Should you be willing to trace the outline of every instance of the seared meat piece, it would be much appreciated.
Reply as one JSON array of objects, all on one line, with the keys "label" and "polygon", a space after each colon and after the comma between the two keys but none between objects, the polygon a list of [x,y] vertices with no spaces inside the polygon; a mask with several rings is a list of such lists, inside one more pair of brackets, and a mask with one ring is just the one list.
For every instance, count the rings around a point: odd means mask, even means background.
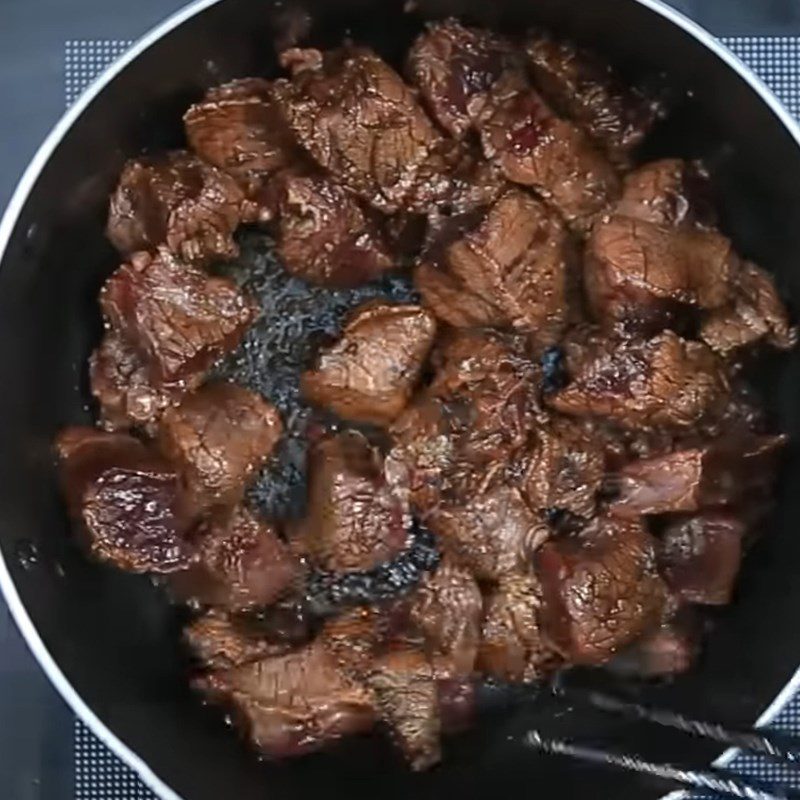
[{"label": "seared meat piece", "polygon": [[376,301],[360,306],[349,319],[338,342],[322,350],[314,368],[302,375],[303,394],[312,402],[333,411],[346,420],[387,425],[405,408],[418,381],[436,333],[436,322],[431,314],[420,306],[396,305]]},{"label": "seared meat piece", "polygon": [[211,700],[230,706],[244,726],[251,741],[264,755],[275,758],[300,755],[317,750],[345,736],[367,731],[373,727],[375,720],[371,699],[368,692],[346,678],[319,642],[314,642],[299,650],[226,670],[213,671],[195,680],[195,686]]},{"label": "seared meat piece", "polygon": [[432,512],[428,522],[429,526],[442,540],[446,552],[450,552],[480,580],[495,581],[524,569],[534,553],[549,536],[549,530],[539,517],[532,512],[517,489],[500,482],[492,486],[464,491],[463,496],[448,501]]},{"label": "seared meat piece", "polygon": [[718,441],[630,463],[619,472],[617,482],[619,493],[610,510],[618,517],[636,518],[643,514],[658,514],[672,512],[689,512],[720,505],[728,505],[768,490],[772,483],[778,456],[786,441],[784,436],[748,436],[744,437],[725,437]]},{"label": "seared meat piece", "polygon": [[558,210],[570,225],[582,232],[590,225],[593,217],[615,199],[619,189],[619,181],[611,165],[577,126],[556,116],[541,97],[522,80],[513,77],[498,82],[492,90],[478,122],[483,149],[486,156],[496,162],[510,181],[532,187]]},{"label": "seared meat piece", "polygon": [[734,283],[732,303],[712,312],[702,324],[700,335],[705,342],[723,357],[728,357],[742,347],[761,341],[782,350],[792,349],[797,343],[797,329],[790,325],[788,313],[780,298],[770,275],[753,263],[746,262],[736,274]]},{"label": "seared meat piece", "polygon": [[426,649],[432,657],[444,656],[452,663],[453,675],[468,676],[473,672],[479,643],[482,612],[482,600],[480,591],[472,574],[451,557],[445,556],[435,573],[425,579],[411,601],[410,618],[414,625],[423,635]]},{"label": "seared meat piece", "polygon": [[547,33],[535,32],[527,40],[525,49],[536,85],[558,112],[573,120],[586,131],[595,142],[606,150],[614,161],[625,163],[635,147],[641,143],[663,111],[660,105],[624,83],[614,69],[595,54],[564,40],[557,40]]},{"label": "seared meat piece", "polygon": [[[417,273],[416,284],[425,301],[440,318],[455,326],[482,324],[507,325],[535,332],[538,340],[548,343],[555,339],[574,314],[574,251],[568,234],[558,218],[535,198],[520,190],[509,190],[495,203],[477,225],[446,245],[432,265]],[[446,289],[451,286],[465,297],[458,305],[450,305],[455,298]]]},{"label": "seared meat piece", "polygon": [[359,433],[347,431],[322,440],[311,451],[310,462],[308,513],[301,526],[301,543],[313,564],[321,569],[337,572],[371,569],[396,557],[406,546],[408,525],[401,501],[384,480],[380,456]]},{"label": "seared meat piece", "polygon": [[243,78],[210,89],[202,101],[190,107],[183,117],[188,142],[193,151],[202,159],[234,177],[250,198],[259,191],[267,176],[288,165],[297,158],[297,146],[273,101],[271,82],[260,78]]},{"label": "seared meat piece", "polygon": [[377,605],[346,609],[343,613],[328,619],[319,635],[319,640],[334,659],[339,668],[347,675],[362,680],[378,651],[388,640],[391,634],[391,610]]},{"label": "seared meat piece", "polygon": [[731,600],[734,587],[741,563],[743,538],[746,532],[745,522],[732,512],[710,511],[696,516],[679,518],[670,523],[661,537],[660,564],[661,572],[674,595],[685,602],[709,605],[727,605]]},{"label": "seared meat piece", "polygon": [[544,673],[558,664],[557,655],[543,643],[539,620],[539,612],[541,605],[541,592],[537,580],[532,576],[520,573],[511,574],[490,590],[486,598],[478,661],[478,667],[484,675],[504,681],[529,681],[541,678]]},{"label": "seared meat piece", "polygon": [[136,253],[107,280],[100,297],[101,307],[106,318],[126,342],[130,343],[148,368],[150,379],[159,385],[190,380],[208,369],[215,361],[238,344],[244,331],[255,316],[255,306],[237,288],[233,282],[223,278],[209,276],[195,268],[178,262],[166,249],[161,248],[157,255]]},{"label": "seared meat piece", "polygon": [[184,641],[194,656],[206,669],[227,669],[261,660],[269,656],[282,655],[294,647],[291,642],[273,642],[266,638],[255,623],[243,617],[236,617],[214,611],[210,611],[194,621],[183,630]]},{"label": "seared meat piece", "polygon": [[351,194],[323,176],[287,173],[276,179],[278,218],[278,251],[285,267],[291,274],[318,285],[337,287],[354,286],[374,279],[395,265],[377,226],[365,213]]},{"label": "seared meat piece", "polygon": [[195,556],[195,548],[188,536],[191,520],[185,510],[179,478],[172,467],[138,440],[124,434],[107,433],[93,428],[73,427],[60,432],[57,442],[64,490],[71,516],[82,523],[88,550],[97,558],[132,572],[170,573],[187,567]]},{"label": "seared meat piece", "polygon": [[651,340],[608,340],[599,348],[587,347],[587,358],[573,367],[572,380],[565,388],[547,397],[548,403],[557,410],[568,415],[596,417],[605,417],[626,428],[636,429],[645,426],[665,426],[678,429],[691,427],[726,401],[728,385],[721,363],[710,349],[701,343],[685,341],[671,331],[665,331]]},{"label": "seared meat piece", "polygon": [[716,220],[711,197],[710,179],[706,169],[699,161],[689,162],[678,159],[664,159],[643,165],[625,177],[622,196],[615,209],[616,214],[667,227],[697,227],[714,228]]},{"label": "seared meat piece", "polygon": [[300,143],[322,167],[330,172],[336,181],[381,211],[393,213],[399,210],[425,212],[431,200],[422,193],[417,197],[418,208],[409,208],[409,199],[430,152],[441,138],[417,102],[413,93],[393,70],[371,50],[364,48],[347,48],[323,53],[317,60],[318,68],[301,68],[291,81],[283,79],[275,83],[275,95],[284,116]]},{"label": "seared meat piece", "polygon": [[505,39],[488,31],[462,26],[455,18],[429,24],[425,32],[418,37],[407,55],[407,71],[412,81],[417,86],[428,110],[445,131],[456,138],[462,138],[471,127],[485,100],[485,94],[506,70],[513,67],[513,45]]},{"label": "seared meat piece", "polygon": [[619,650],[636,639],[660,619],[667,595],[666,587],[657,574],[655,541],[644,529],[641,522],[599,517],[577,537],[549,542],[539,549],[536,555],[536,570],[542,586],[543,603],[540,618],[549,639],[570,662],[578,664],[602,664]]},{"label": "seared meat piece", "polygon": [[186,391],[191,390],[203,375],[191,376],[188,381],[160,384],[153,383],[141,358],[115,330],[109,330],[90,358],[89,367],[91,390],[99,404],[101,425],[107,430],[112,431],[136,427],[152,433],[165,409],[177,403]]},{"label": "seared meat piece", "polygon": [[164,245],[184,261],[200,263],[236,257],[239,249],[231,237],[241,220],[241,208],[245,195],[231,176],[184,151],[176,151],[160,157],[145,157],[127,162],[115,192],[111,195],[107,234],[114,245],[125,256]]},{"label": "seared meat piece", "polygon": [[590,307],[597,320],[610,330],[619,327],[629,333],[653,333],[674,323],[687,306],[709,309],[721,308],[729,301],[732,281],[738,267],[738,261],[727,238],[712,230],[669,228],[644,221],[616,215],[601,221],[595,226],[588,244],[584,277]]},{"label": "seared meat piece", "polygon": [[373,694],[379,716],[388,727],[393,738],[414,770],[425,770],[441,759],[440,737],[441,733],[441,718],[437,683],[435,671],[429,660],[421,650],[404,647],[398,647],[374,660],[366,679],[366,684]]},{"label": "seared meat piece", "polygon": [[278,535],[274,526],[257,518],[244,506],[237,506],[232,509],[219,512],[201,525],[195,536],[199,539],[198,557],[188,570],[174,575],[171,582],[172,588],[179,597],[195,604],[221,606],[234,611],[269,605],[278,599],[290,587],[300,571],[298,562]]},{"label": "seared meat piece", "polygon": [[282,433],[283,427],[277,410],[259,395],[236,384],[216,382],[206,385],[184,398],[179,406],[168,409],[163,415],[159,435],[161,449],[170,460],[177,465],[194,506],[204,510],[214,506],[233,505],[242,498],[248,480],[268,460]]},{"label": "seared meat piece", "polygon": [[573,514],[588,518],[595,512],[596,496],[601,486],[605,472],[605,446],[601,438],[588,426],[555,416],[550,422],[537,428],[534,447],[524,460],[523,492],[531,507],[542,512],[555,509],[568,511]]}]

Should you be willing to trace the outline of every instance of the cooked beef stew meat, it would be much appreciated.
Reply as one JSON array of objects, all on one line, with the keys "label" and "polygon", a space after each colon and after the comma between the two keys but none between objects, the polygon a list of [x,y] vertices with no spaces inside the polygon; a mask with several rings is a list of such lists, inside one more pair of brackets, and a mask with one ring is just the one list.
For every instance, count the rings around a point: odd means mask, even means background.
[{"label": "cooked beef stew meat", "polygon": [[216,260],[235,258],[239,252],[232,235],[241,221],[241,212],[244,195],[236,181],[228,174],[184,151],[174,151],[164,156],[135,159],[126,164],[110,203],[107,233],[114,246],[126,257],[164,245],[178,257],[186,262],[202,264]]},{"label": "cooked beef stew meat", "polygon": [[325,176],[288,172],[276,179],[274,188],[278,218],[278,252],[285,267],[292,274],[309,282],[323,286],[338,287],[354,286],[370,281],[396,266],[376,222],[359,204],[356,197]]},{"label": "cooked beef stew meat", "polygon": [[100,296],[100,305],[107,322],[136,352],[148,368],[150,378],[158,384],[188,381],[205,372],[222,356],[237,346],[247,327],[255,318],[256,310],[252,302],[228,279],[210,276],[194,267],[181,263],[167,250],[161,247],[156,254],[136,253],[107,279]]},{"label": "cooked beef stew meat", "polygon": [[272,454],[284,428],[277,410],[260,396],[240,386],[223,382],[211,382],[186,396],[178,406],[171,407],[164,413],[159,430],[159,441],[162,451],[179,469],[189,497],[196,508],[204,510],[217,506],[231,506],[242,498],[248,481]]},{"label": "cooked beef stew meat", "polygon": [[335,413],[346,420],[380,425],[390,423],[403,411],[415,388],[436,334],[436,323],[431,314],[419,306],[393,305],[374,300],[358,308],[350,318],[339,341],[321,351],[314,368],[303,375],[302,386],[304,394],[310,401]]},{"label": "cooked beef stew meat", "polygon": [[595,54],[579,47],[570,41],[557,39],[547,32],[536,31],[529,36],[525,45],[525,52],[537,87],[558,112],[573,120],[616,162],[624,165],[629,159],[633,150],[643,141],[656,121],[663,112],[661,105],[635,88],[627,86],[611,66],[603,61]]},{"label": "cooked beef stew meat", "polygon": [[57,441],[65,494],[72,517],[81,524],[86,546],[92,556],[132,572],[167,573],[186,568],[195,559],[196,547],[191,535],[191,517],[187,512],[178,475],[171,465],[138,440],[126,434],[102,432],[93,428],[74,427],[63,430]]},{"label": "cooked beef stew meat", "polygon": [[[691,668],[712,608],[731,603],[744,556],[764,526],[786,437],[776,430],[748,379],[763,346],[791,350],[798,336],[770,274],[739,253],[716,213],[710,174],[702,163],[670,158],[637,164],[664,108],[593,53],[539,30],[509,37],[450,19],[430,23],[418,31],[405,58],[405,80],[377,52],[349,41],[330,51],[296,46],[277,54],[283,77],[245,77],[211,89],[183,115],[189,150],[147,155],[127,161],[111,199],[107,234],[125,258],[100,291],[105,329],[89,363],[90,388],[98,406],[98,428],[69,427],[56,440],[67,510],[90,554],[125,571],[154,574],[188,619],[183,638],[196,669],[193,685],[206,699],[224,706],[261,754],[272,759],[317,751],[347,736],[383,728],[414,770],[440,761],[443,735],[472,725],[483,683],[538,682],[574,665],[601,666],[625,678],[665,678]],[[292,490],[291,511],[261,515],[263,496],[283,485]],[[262,317],[240,285],[284,299]],[[236,228],[258,222],[237,265],[214,263],[237,257]],[[321,311],[308,331],[306,297]]]}]

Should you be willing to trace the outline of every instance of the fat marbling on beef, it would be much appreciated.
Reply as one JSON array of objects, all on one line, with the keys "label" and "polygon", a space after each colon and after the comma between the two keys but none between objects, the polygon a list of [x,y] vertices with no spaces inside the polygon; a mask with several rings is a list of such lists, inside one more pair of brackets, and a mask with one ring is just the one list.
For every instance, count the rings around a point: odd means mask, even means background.
[{"label": "fat marbling on beef", "polygon": [[436,333],[436,321],[426,309],[412,305],[394,305],[379,301],[372,301],[354,310],[346,325],[339,340],[319,353],[315,366],[301,377],[303,393],[310,401],[334,412],[345,420],[378,424],[389,424],[403,411],[416,387]]},{"label": "fat marbling on beef", "polygon": [[241,210],[245,195],[230,175],[184,151],[174,151],[163,156],[138,158],[126,163],[117,187],[111,197],[107,233],[113,243],[124,256],[165,246],[186,262],[202,263],[235,257],[239,251],[232,237],[241,220]]}]

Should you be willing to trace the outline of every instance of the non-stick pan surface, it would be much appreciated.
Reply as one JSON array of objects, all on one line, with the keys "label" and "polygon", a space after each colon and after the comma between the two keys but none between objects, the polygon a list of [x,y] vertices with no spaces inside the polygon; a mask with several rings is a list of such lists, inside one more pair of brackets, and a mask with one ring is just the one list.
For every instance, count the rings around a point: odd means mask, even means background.
[{"label": "non-stick pan surface", "polygon": [[[103,236],[107,196],[127,155],[182,145],[180,113],[210,85],[238,76],[275,73],[273,37],[298,17],[282,3],[263,0],[203,0],[160,29],[62,122],[30,168],[0,228],[0,549],[0,582],[24,634],[56,685],[96,731],[164,795],[196,800],[344,797],[420,798],[555,797],[647,798],[660,796],[664,787],[526,752],[519,735],[533,725],[661,758],[707,760],[718,754],[700,746],[573,711],[558,716],[544,703],[493,718],[472,733],[448,742],[443,765],[427,775],[410,775],[386,746],[373,740],[348,745],[336,752],[284,764],[259,763],[215,713],[200,706],[187,687],[176,614],[148,579],[125,575],[88,562],[72,543],[56,486],[51,441],[64,424],[91,420],[84,364],[100,333],[96,292],[118,260]],[[713,171],[726,229],[742,253],[774,271],[793,308],[800,310],[800,134],[746,71],[723,58],[708,38],[654,0],[461,0],[437,0],[407,14],[398,0],[309,0],[310,42],[335,45],[346,32],[396,62],[425,17],[457,12],[472,21],[516,32],[531,24],[545,24],[596,47],[636,76],[662,72],[678,97],[693,91],[648,147],[648,154],[706,158]],[[782,473],[779,505],[769,531],[748,560],[735,605],[721,614],[698,669],[671,685],[636,689],[647,700],[698,715],[751,724],[791,679],[800,660],[797,618],[800,607],[800,492],[800,464],[795,443]],[[269,272],[266,239],[248,234],[244,257],[264,271],[258,289],[277,314],[260,341],[303,341],[284,355],[297,360],[319,333],[332,333],[352,297],[321,299],[304,295]],[[763,365],[756,380],[778,426],[800,442],[800,358],[794,356]],[[241,355],[228,366],[291,403],[291,370],[262,349],[253,361]],[[289,450],[281,488],[296,482],[290,466],[303,454]],[[283,489],[262,492],[260,500],[268,505],[286,498]],[[39,551],[35,565],[19,555]]]}]

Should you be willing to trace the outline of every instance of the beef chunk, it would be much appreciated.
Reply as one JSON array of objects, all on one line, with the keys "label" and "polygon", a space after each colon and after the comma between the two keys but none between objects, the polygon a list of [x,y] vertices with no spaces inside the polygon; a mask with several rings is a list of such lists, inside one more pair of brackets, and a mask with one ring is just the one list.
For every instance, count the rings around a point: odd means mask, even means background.
[{"label": "beef chunk", "polygon": [[430,23],[424,33],[419,36],[410,49],[407,63],[408,73],[414,84],[419,87],[421,96],[432,116],[447,133],[457,138],[465,136],[485,101],[486,93],[505,71],[513,66],[513,47],[510,42],[488,31],[466,27],[452,18],[441,22]]},{"label": "beef chunk", "polygon": [[539,612],[541,605],[541,592],[537,580],[532,576],[521,573],[509,575],[489,591],[485,601],[485,610],[482,626],[478,665],[481,672],[490,677],[505,681],[529,681],[538,679],[557,664],[558,658],[543,641],[539,620]]},{"label": "beef chunk", "polygon": [[695,227],[714,228],[716,220],[711,197],[712,193],[708,172],[700,162],[689,162],[677,159],[665,159],[645,164],[627,175],[624,181],[622,196],[614,211],[619,215],[666,227]]},{"label": "beef chunk", "polygon": [[548,423],[537,428],[534,445],[524,461],[523,492],[531,507],[543,512],[556,509],[563,510],[582,517],[589,517],[595,512],[596,496],[602,484],[605,472],[605,444],[589,426],[560,418],[554,418]]},{"label": "beef chunk", "polygon": [[746,529],[744,521],[731,512],[711,511],[695,516],[678,518],[669,524],[661,537],[660,562],[661,572],[674,595],[685,602],[709,605],[727,605],[731,600],[742,557],[742,544]]},{"label": "beef chunk", "polygon": [[601,348],[587,348],[587,358],[573,367],[572,380],[567,387],[549,396],[548,401],[556,410],[569,415],[597,417],[606,417],[624,427],[635,429],[645,426],[665,426],[677,429],[690,427],[715,410],[727,397],[728,383],[721,364],[711,350],[701,343],[685,341],[671,331],[665,331],[651,340],[606,341]]},{"label": "beef chunk", "polygon": [[351,608],[327,620],[320,633],[319,640],[334,659],[339,668],[346,674],[359,680],[364,678],[378,652],[388,641],[392,633],[392,611],[385,607],[374,605]]},{"label": "beef chunk", "polygon": [[238,344],[244,331],[255,316],[255,307],[230,280],[209,276],[193,267],[180,263],[163,247],[156,255],[137,253],[108,279],[101,293],[100,303],[105,317],[133,348],[148,367],[150,379],[159,384],[187,381],[204,372],[219,358]]},{"label": "beef chunk", "polygon": [[186,397],[179,406],[168,409],[162,419],[159,435],[162,450],[180,470],[186,487],[195,507],[205,509],[213,506],[232,505],[242,498],[248,480],[268,459],[281,436],[283,427],[278,412],[259,395],[234,384],[217,382],[208,384]]},{"label": "beef chunk", "polygon": [[272,99],[272,82],[259,78],[244,78],[210,89],[202,101],[190,107],[184,116],[186,134],[190,147],[200,158],[234,177],[249,197],[253,197],[261,188],[267,176],[289,165],[297,158],[296,145]]},{"label": "beef chunk", "polygon": [[323,176],[288,173],[276,180],[278,219],[278,251],[285,267],[291,274],[318,285],[337,287],[353,286],[370,281],[395,266],[387,247],[375,223],[365,213],[351,194]]},{"label": "beef chunk", "polygon": [[536,199],[522,191],[512,190],[504,194],[489,210],[476,226],[445,246],[433,265],[425,266],[417,273],[416,283],[425,303],[443,320],[455,326],[490,324],[511,326],[535,332],[538,339],[546,342],[557,337],[573,314],[574,253],[569,236],[558,218]]},{"label": "beef chunk", "polygon": [[536,567],[543,591],[542,621],[548,637],[569,661],[579,664],[603,663],[619,650],[636,639],[658,621],[663,610],[667,593],[664,583],[657,575],[655,542],[638,521],[624,521],[599,516],[579,537],[546,543],[536,554]]},{"label": "beef chunk", "polygon": [[275,758],[302,755],[319,749],[345,736],[367,731],[374,726],[375,717],[368,692],[346,678],[319,642],[315,642],[297,651],[229,669],[210,672],[194,681],[196,688],[213,700],[231,707],[255,746],[266,756]]},{"label": "beef chunk", "polygon": [[278,80],[275,85],[275,94],[283,114],[300,143],[322,167],[330,172],[336,181],[381,211],[392,214],[400,209],[424,212],[429,204],[429,198],[418,208],[409,208],[409,199],[430,152],[441,139],[410,90],[393,70],[371,50],[364,48],[348,48],[324,53],[317,61],[319,68],[303,68],[290,80]]},{"label": "beef chunk", "polygon": [[595,226],[588,245],[584,277],[590,307],[597,320],[610,329],[620,327],[627,332],[650,334],[674,323],[686,306],[714,309],[725,305],[730,297],[732,277],[739,265],[728,239],[711,230],[669,228],[645,221],[616,215],[601,221]]},{"label": "beef chunk", "polygon": [[202,524],[197,534],[199,539],[198,558],[187,570],[173,576],[172,586],[177,596],[196,604],[221,606],[234,611],[271,604],[287,591],[299,573],[298,562],[278,535],[274,526],[257,518],[242,505],[219,512]]},{"label": "beef chunk", "polygon": [[643,514],[658,514],[670,512],[690,512],[719,505],[727,505],[767,490],[773,481],[777,458],[786,440],[783,436],[726,437],[715,442],[677,451],[661,456],[633,462],[620,471],[617,482],[619,493],[611,508],[611,512],[620,517],[635,518]]},{"label": "beef chunk", "polygon": [[541,97],[523,81],[514,78],[497,82],[478,121],[483,149],[486,156],[496,162],[510,181],[532,187],[558,210],[570,225],[581,231],[586,229],[595,215],[606,207],[619,193],[619,181],[611,165],[574,124],[556,116]]},{"label": "beef chunk", "polygon": [[215,611],[210,611],[192,622],[183,630],[183,639],[194,657],[206,669],[228,669],[261,660],[269,656],[282,655],[292,649],[292,642],[274,642],[265,637],[257,624],[243,616],[237,617]]},{"label": "beef chunk", "polygon": [[410,618],[414,625],[423,634],[426,649],[432,657],[441,656],[451,660],[454,675],[468,676],[473,672],[480,638],[480,628],[482,612],[482,600],[480,591],[472,574],[451,557],[445,556],[435,573],[426,576],[411,603]]},{"label": "beef chunk", "polygon": [[99,404],[101,425],[108,431],[124,430],[131,427],[140,428],[151,434],[165,409],[177,403],[186,391],[192,389],[202,376],[191,376],[190,381],[156,384],[150,378],[145,365],[141,358],[116,331],[110,330],[105,335],[100,345],[91,355],[89,367],[91,391]]},{"label": "beef chunk", "polygon": [[770,275],[753,263],[746,262],[736,274],[734,281],[733,296],[731,303],[710,313],[701,328],[701,338],[723,357],[728,357],[741,348],[762,341],[778,349],[789,350],[797,344],[797,329],[791,326],[788,314],[780,298]]},{"label": "beef chunk", "polygon": [[185,510],[178,476],[172,467],[138,440],[124,434],[108,433],[91,428],[75,427],[62,431],[57,440],[64,490],[71,515],[82,523],[87,547],[94,557],[133,572],[169,573],[188,567],[195,555],[195,549],[188,535],[191,521]]},{"label": "beef chunk", "polygon": [[502,482],[484,489],[465,490],[464,495],[442,504],[430,514],[428,525],[442,540],[446,551],[450,552],[480,580],[495,581],[526,568],[533,554],[549,535],[549,531],[540,518],[532,512],[517,489]]},{"label": "beef chunk", "polygon": [[617,162],[625,163],[633,149],[641,143],[663,110],[660,105],[624,83],[609,64],[602,61],[596,54],[580,48],[568,41],[555,39],[547,33],[535,32],[527,40],[525,49],[536,85],[556,110],[574,121]]},{"label": "beef chunk", "polygon": [[431,314],[419,306],[389,304],[381,302],[370,302],[358,308],[349,320],[339,341],[321,352],[315,368],[303,375],[302,386],[305,396],[312,402],[327,408],[347,420],[387,425],[405,408],[418,381],[436,332],[436,323]]},{"label": "beef chunk", "polygon": [[300,536],[304,547],[313,564],[319,568],[336,572],[370,569],[391,560],[403,550],[407,541],[407,522],[401,502],[385,481],[380,457],[361,435],[354,432],[346,432],[323,439],[313,448],[310,458],[308,513],[301,526]]},{"label": "beef chunk", "polygon": [[441,731],[441,719],[436,674],[429,660],[421,650],[404,647],[399,647],[374,660],[365,682],[374,695],[378,715],[388,727],[393,739],[403,753],[413,770],[422,770],[429,768],[441,759],[440,737]]},{"label": "beef chunk", "polygon": [[232,236],[240,221],[243,192],[232,177],[186,152],[176,151],[163,156],[129,161],[124,168],[118,185],[111,197],[107,233],[113,244],[125,256],[164,245],[184,261],[201,263],[236,257],[238,250]]}]

